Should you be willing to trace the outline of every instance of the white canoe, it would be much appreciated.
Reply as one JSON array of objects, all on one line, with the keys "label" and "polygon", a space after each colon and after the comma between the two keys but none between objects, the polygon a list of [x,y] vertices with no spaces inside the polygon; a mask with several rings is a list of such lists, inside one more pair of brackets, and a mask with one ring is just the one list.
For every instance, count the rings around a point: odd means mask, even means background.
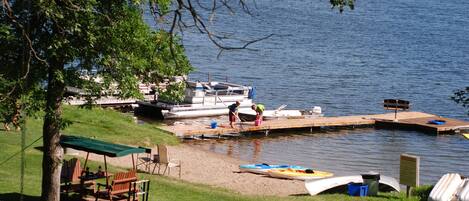
[{"label": "white canoe", "polygon": [[458,200],[461,201],[469,201],[469,179],[465,179],[462,184],[458,193],[457,194]]},{"label": "white canoe", "polygon": [[429,196],[428,201],[448,201],[452,200],[452,199],[457,192],[462,182],[461,176],[459,174],[455,173],[448,173],[444,175],[443,175],[433,188]]},{"label": "white canoe", "polygon": [[[306,180],[305,182],[305,186],[309,194],[314,196],[320,193],[340,186],[344,186],[348,184],[349,183],[363,183],[363,180],[361,175],[357,175],[355,176],[350,176],[334,177],[316,180]],[[389,188],[396,191],[400,191],[400,187],[398,181],[395,179],[391,177],[384,176],[380,176],[380,180],[379,181],[380,185],[384,185]]]}]

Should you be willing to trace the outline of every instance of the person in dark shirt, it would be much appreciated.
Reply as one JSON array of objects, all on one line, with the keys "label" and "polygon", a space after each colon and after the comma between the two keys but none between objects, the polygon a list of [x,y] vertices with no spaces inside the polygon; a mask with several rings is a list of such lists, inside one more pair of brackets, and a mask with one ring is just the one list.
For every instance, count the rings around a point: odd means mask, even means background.
[{"label": "person in dark shirt", "polygon": [[240,104],[239,100],[238,102],[237,100],[236,103],[231,104],[233,105],[228,106],[229,110],[229,119],[231,128],[234,128],[233,124],[236,120],[237,116],[239,119],[238,114],[238,108]]}]

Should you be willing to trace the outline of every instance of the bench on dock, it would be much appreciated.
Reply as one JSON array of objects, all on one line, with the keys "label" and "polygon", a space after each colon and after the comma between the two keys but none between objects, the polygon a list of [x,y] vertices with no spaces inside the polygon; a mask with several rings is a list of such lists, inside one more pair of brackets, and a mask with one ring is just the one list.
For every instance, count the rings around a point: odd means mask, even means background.
[{"label": "bench on dock", "polygon": [[383,102],[383,106],[385,110],[394,110],[395,112],[395,116],[394,121],[397,121],[397,111],[400,110],[404,110],[402,111],[409,110],[410,108],[410,102],[405,100],[395,99],[385,99]]}]

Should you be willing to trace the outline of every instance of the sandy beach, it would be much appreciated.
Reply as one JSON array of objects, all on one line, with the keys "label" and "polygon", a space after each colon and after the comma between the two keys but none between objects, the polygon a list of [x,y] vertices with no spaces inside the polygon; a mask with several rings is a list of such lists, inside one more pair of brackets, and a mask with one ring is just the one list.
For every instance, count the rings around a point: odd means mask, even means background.
[{"label": "sandy beach", "polygon": [[[302,181],[277,179],[249,173],[239,173],[238,164],[247,164],[248,162],[243,161],[223,155],[199,149],[189,145],[181,144],[182,145],[168,147],[169,154],[171,159],[177,159],[182,161],[182,180],[197,183],[205,184],[213,186],[226,188],[242,194],[251,195],[267,195],[286,196],[300,194],[306,194],[307,192]],[[107,162],[115,166],[131,167],[131,156],[117,158],[109,158]],[[102,156],[90,154],[90,160],[102,162]],[[178,169],[174,167],[169,176],[178,179]],[[157,153],[156,148],[154,148],[152,153]],[[86,157],[85,153],[81,152],[80,155]]]}]

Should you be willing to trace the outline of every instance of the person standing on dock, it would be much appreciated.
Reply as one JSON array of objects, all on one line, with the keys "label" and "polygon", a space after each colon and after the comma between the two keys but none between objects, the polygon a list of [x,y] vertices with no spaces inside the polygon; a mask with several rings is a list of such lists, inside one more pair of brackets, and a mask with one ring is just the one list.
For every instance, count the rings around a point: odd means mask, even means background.
[{"label": "person standing on dock", "polygon": [[238,102],[237,100],[236,102],[229,106],[228,105],[229,111],[229,119],[231,128],[234,128],[233,124],[236,120],[237,117],[239,120],[238,113],[238,108],[240,104],[239,100]]},{"label": "person standing on dock", "polygon": [[262,104],[253,104],[250,108],[256,112],[256,122],[260,122],[256,124],[260,125],[263,118],[263,111],[265,110],[265,106]]}]

